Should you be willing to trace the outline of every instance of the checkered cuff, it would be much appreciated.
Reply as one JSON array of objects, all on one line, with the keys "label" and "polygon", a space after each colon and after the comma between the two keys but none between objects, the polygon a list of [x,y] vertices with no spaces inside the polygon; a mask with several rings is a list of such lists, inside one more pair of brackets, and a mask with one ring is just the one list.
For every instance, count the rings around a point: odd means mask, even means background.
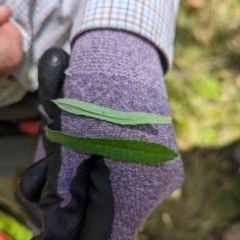
[{"label": "checkered cuff", "polygon": [[147,39],[155,45],[160,51],[166,62],[165,71],[166,72],[171,64],[173,55],[173,45],[175,29],[175,21],[179,0],[146,0],[148,1],[140,0],[83,0],[80,10],[71,35],[72,40],[80,34],[88,30],[100,28],[108,28],[126,30],[137,34]]}]

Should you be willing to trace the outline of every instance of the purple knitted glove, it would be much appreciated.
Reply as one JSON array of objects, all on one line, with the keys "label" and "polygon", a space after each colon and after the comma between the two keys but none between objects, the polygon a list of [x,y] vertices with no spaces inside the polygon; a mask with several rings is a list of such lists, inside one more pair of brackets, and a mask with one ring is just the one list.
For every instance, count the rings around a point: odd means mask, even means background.
[{"label": "purple knitted glove", "polygon": [[[183,178],[183,170],[182,163],[179,157],[166,163],[158,164],[140,164],[124,162],[72,150],[63,146],[45,141],[45,147],[50,155],[32,167],[22,176],[16,197],[37,227],[41,228],[41,233],[34,240],[46,240],[50,239],[59,240],[132,240],[148,215],[154,207],[181,185]],[[159,54],[153,45],[141,38],[132,34],[117,30],[94,30],[83,34],[77,38],[74,45],[62,91],[61,73],[64,66],[66,67],[66,58],[61,51],[54,49],[47,52],[40,62],[40,90],[43,106],[54,123],[52,128],[74,136],[143,140],[163,144],[177,151],[173,127],[172,125],[146,124],[131,126],[124,126],[84,116],[78,116],[62,111],[52,104],[49,99],[61,97],[72,98],[118,110],[143,112],[166,115],[170,115]],[[39,205],[41,210],[39,215]]]},{"label": "purple knitted glove", "polygon": [[[115,30],[96,30],[85,33],[76,40],[71,57],[68,72],[64,86],[64,97],[73,98],[111,108],[126,111],[140,111],[170,116],[161,63],[157,50],[148,42],[143,39],[129,33]],[[110,170],[110,176],[114,199],[114,219],[111,230],[111,240],[132,240],[151,210],[180,186],[183,180],[183,167],[179,157],[174,160],[163,164],[152,165],[127,163],[110,159],[104,158],[104,162]],[[144,125],[131,127],[118,125],[92,118],[73,115],[62,111],[62,131],[71,135],[80,136],[145,140],[161,143],[177,151],[175,140],[173,125]],[[59,175],[58,188],[59,194],[65,199],[63,205],[68,203],[71,197],[68,190],[69,183],[74,175],[76,168],[88,155],[62,147],[61,151],[63,162]],[[91,239],[89,233],[83,233],[83,239]]]}]

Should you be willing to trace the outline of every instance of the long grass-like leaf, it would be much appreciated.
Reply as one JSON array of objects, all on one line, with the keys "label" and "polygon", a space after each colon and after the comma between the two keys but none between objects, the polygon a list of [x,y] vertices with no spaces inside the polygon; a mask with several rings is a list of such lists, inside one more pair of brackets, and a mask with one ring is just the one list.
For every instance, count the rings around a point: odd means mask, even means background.
[{"label": "long grass-like leaf", "polygon": [[153,114],[142,112],[128,112],[120,111],[105,107],[90,103],[81,101],[76,99],[66,98],[52,100],[57,106],[63,110],[76,115],[82,115],[95,118],[102,120],[108,121],[114,123],[124,125],[150,124],[169,124],[172,122],[172,118],[168,116]]},{"label": "long grass-like leaf", "polygon": [[158,143],[149,142],[145,141],[134,140],[116,139],[94,138],[84,137],[78,137],[66,134],[62,132],[56,131],[46,128],[46,134],[49,139],[53,142],[57,143],[69,148],[87,153],[99,155],[113,159],[129,162],[136,163],[141,163],[154,164],[166,162],[172,160],[178,156],[178,154],[168,147]]}]

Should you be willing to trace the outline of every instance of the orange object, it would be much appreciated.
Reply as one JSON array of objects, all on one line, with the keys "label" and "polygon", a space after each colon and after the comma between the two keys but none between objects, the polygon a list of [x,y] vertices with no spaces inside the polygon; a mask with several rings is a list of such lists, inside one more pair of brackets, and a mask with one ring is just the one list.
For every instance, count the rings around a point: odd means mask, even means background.
[{"label": "orange object", "polygon": [[40,125],[40,121],[38,120],[26,120],[28,121],[23,121],[19,123],[19,128],[21,132],[31,135],[36,135],[38,132]]},{"label": "orange object", "polygon": [[5,232],[0,231],[0,240],[11,240],[11,238],[4,233]]}]

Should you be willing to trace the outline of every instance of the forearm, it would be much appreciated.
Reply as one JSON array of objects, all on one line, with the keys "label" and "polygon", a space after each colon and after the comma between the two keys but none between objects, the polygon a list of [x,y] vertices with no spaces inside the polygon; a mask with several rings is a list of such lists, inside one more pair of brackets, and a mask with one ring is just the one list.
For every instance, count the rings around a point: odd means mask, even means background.
[{"label": "forearm", "polygon": [[130,0],[132,1],[124,0],[114,0],[107,3],[103,0],[90,0],[86,1],[83,1],[83,5],[80,6],[80,10],[73,27],[71,38],[72,42],[80,34],[89,30],[105,28],[124,30],[129,31],[146,39],[156,46],[161,56],[165,73],[167,72],[172,63],[173,53],[173,44],[175,33],[175,23],[178,11],[179,4],[179,0],[150,0],[146,1]]},{"label": "forearm", "polygon": [[[69,40],[73,44],[77,36],[89,30],[105,28],[112,29],[118,29],[132,32],[146,39],[156,46],[160,53],[163,63],[164,73],[168,70],[172,62],[173,50],[173,43],[175,32],[175,22],[178,9],[179,0],[151,0],[147,1],[127,0],[114,0],[110,1],[100,0],[89,0],[85,1],[67,0],[55,1],[50,3],[46,0],[41,0],[34,1],[28,0],[24,1],[18,0],[10,0],[5,3],[5,0],[0,0],[0,4],[2,3],[8,5],[12,10],[12,15],[11,20],[19,29],[23,38],[23,50],[25,54],[25,65],[29,63],[28,58],[35,65],[45,50],[53,46],[61,46]],[[71,29],[71,37],[68,36]],[[23,65],[22,68],[27,69]]]}]

